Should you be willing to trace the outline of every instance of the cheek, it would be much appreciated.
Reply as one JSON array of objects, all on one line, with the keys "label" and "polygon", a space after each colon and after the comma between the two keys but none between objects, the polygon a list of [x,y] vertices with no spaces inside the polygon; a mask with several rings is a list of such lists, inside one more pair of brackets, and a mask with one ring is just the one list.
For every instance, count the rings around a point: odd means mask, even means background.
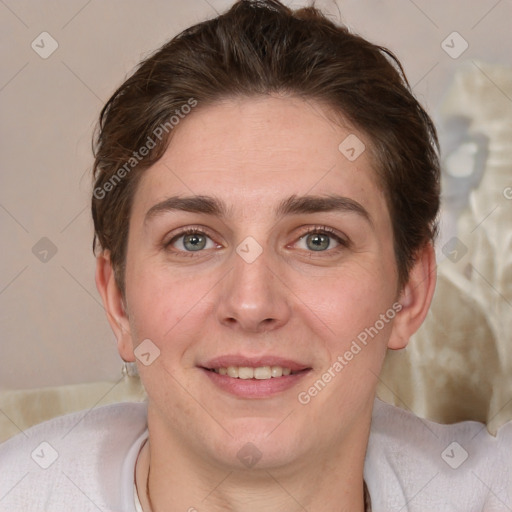
[{"label": "cheek", "polygon": [[180,277],[155,263],[154,265],[139,265],[132,268],[127,268],[127,294],[132,332],[135,336],[134,344],[140,343],[143,339],[149,338],[163,351],[167,349],[171,339],[173,343],[173,349],[179,352],[179,340],[184,338],[179,334],[185,331],[189,332],[202,323],[195,320],[200,316],[207,314],[205,308],[208,308],[208,292],[214,286],[215,282],[211,277],[196,275],[192,277],[182,273]]},{"label": "cheek", "polygon": [[394,273],[382,268],[377,261],[370,264],[352,265],[340,269],[337,275],[326,276],[319,279],[302,279],[296,283],[296,293],[304,313],[316,327],[313,329],[322,337],[329,340],[331,344],[339,345],[356,336],[366,328],[371,326],[392,306],[394,299],[393,286],[394,282],[392,278]]},{"label": "cheek", "polygon": [[[343,277],[334,279],[324,287],[324,293],[310,292],[310,297],[309,330],[319,334],[323,348],[322,352],[315,348],[316,353],[323,352],[321,364],[315,373],[301,386],[297,399],[301,405],[306,405],[305,413],[309,415],[312,424],[321,421],[327,431],[332,431],[333,435],[339,430],[339,417],[354,417],[364,413],[365,408],[373,398],[373,394],[385,354],[395,312],[392,308],[393,296],[387,290],[385,279],[379,281],[370,277],[364,278],[362,274],[351,275],[347,272]],[[392,312],[386,316],[387,310]]]}]

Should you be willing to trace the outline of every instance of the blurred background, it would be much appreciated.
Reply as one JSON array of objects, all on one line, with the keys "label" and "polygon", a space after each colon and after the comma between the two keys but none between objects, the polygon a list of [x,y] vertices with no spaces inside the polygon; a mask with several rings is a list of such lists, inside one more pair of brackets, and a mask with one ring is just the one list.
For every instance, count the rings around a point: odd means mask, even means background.
[{"label": "blurred background", "polygon": [[[231,5],[231,0],[46,0],[42,1],[0,0],[1,61],[0,90],[1,125],[0,222],[2,241],[0,280],[0,441],[32,424],[59,414],[117,400],[144,399],[137,377],[121,374],[122,363],[95,286],[89,201],[91,190],[91,136],[102,106],[141,59],[186,27],[216,15]],[[424,326],[407,349],[389,354],[379,385],[380,398],[437,421],[450,422],[471,419],[487,422],[491,432],[512,416],[512,41],[511,29],[512,4],[511,0],[385,0],[317,1],[315,5],[371,41],[390,48],[402,62],[414,92],[438,124],[443,148],[443,209],[442,228],[437,247],[440,277],[433,308]],[[308,2],[284,1],[293,9]]]}]

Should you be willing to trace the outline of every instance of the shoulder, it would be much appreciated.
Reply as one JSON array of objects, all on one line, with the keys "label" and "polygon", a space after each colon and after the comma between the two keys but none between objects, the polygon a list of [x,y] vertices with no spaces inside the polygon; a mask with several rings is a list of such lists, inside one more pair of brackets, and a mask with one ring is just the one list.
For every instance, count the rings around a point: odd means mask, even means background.
[{"label": "shoulder", "polygon": [[128,453],[136,448],[137,441],[145,437],[147,430],[147,403],[126,402],[109,405],[61,416],[34,426],[0,444],[0,511],[30,510],[34,512],[51,509],[50,503],[72,505],[81,510],[110,510],[118,506],[124,473],[131,470],[125,467]]},{"label": "shoulder", "polygon": [[401,503],[402,512],[430,509],[450,511],[461,510],[510,510],[512,506],[512,421],[502,426],[495,437],[489,434],[484,423],[469,421],[446,425],[423,419],[411,413],[375,399],[370,436],[365,464],[365,476],[372,496],[384,504]]}]

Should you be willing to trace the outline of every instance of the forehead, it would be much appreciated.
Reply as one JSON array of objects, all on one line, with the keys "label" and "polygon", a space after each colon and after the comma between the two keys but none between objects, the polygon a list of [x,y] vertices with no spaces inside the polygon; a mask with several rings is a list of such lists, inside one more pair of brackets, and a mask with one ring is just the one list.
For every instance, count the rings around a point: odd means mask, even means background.
[{"label": "forehead", "polygon": [[199,106],[174,128],[170,145],[162,158],[145,172],[137,189],[134,210],[146,211],[167,196],[213,195],[224,198],[227,206],[237,215],[251,215],[264,204],[277,203],[292,195],[321,195],[336,194],[361,202],[371,215],[388,215],[383,194],[379,188],[368,150],[369,141],[359,132],[335,122],[326,107],[316,102],[293,97],[279,97],[265,96],[224,100],[208,106]]}]

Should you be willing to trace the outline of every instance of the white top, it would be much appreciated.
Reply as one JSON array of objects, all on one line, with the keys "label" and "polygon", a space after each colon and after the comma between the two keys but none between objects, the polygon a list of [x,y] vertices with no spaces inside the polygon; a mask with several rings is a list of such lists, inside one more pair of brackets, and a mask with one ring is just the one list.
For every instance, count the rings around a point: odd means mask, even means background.
[{"label": "white top", "polygon": [[[375,399],[370,438],[365,463],[364,476],[371,496],[373,512],[512,512],[512,421],[501,427],[496,437],[490,435],[483,424],[478,422],[463,422],[452,425],[442,425],[421,419],[408,412]],[[137,512],[134,490],[135,463],[140,449],[147,438],[147,403],[127,403],[115,404],[61,416],[35,426],[0,445],[0,512],[99,512]]]}]

